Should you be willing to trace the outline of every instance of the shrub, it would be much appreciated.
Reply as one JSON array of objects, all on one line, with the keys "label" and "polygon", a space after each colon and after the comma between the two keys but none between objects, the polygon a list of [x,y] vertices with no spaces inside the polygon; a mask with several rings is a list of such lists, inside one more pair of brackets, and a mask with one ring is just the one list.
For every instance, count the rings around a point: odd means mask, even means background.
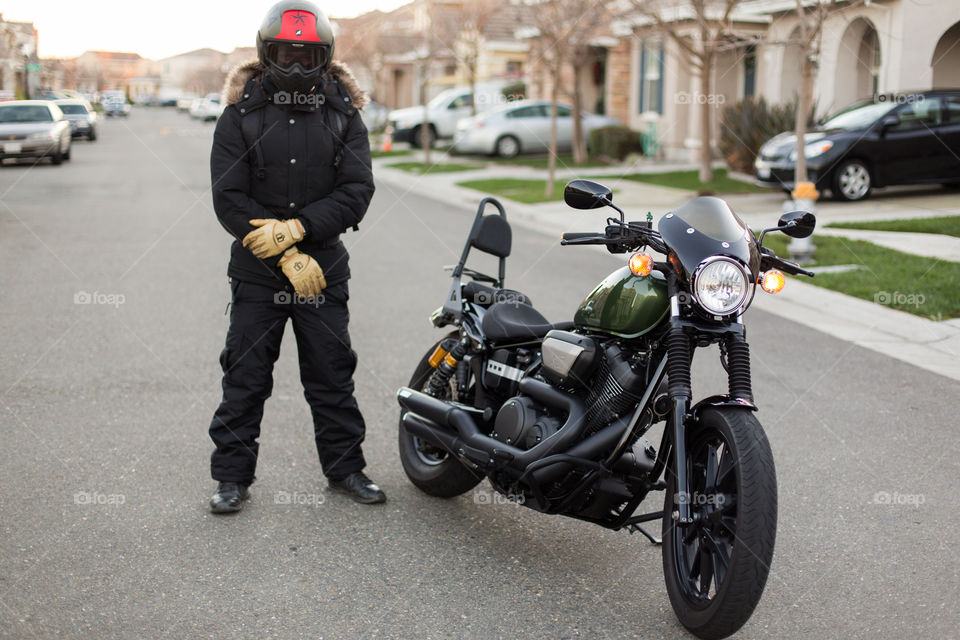
[{"label": "shrub", "polygon": [[[763,98],[748,97],[733,105],[726,107],[722,113],[719,146],[721,152],[730,169],[748,174],[753,172],[753,163],[762,145],[772,137],[784,131],[792,131],[795,126],[796,103],[768,106]],[[809,125],[815,120],[812,116]]]},{"label": "shrub", "polygon": [[642,137],[641,133],[627,127],[619,125],[613,125],[595,129],[590,132],[589,139],[589,147],[591,155],[599,157],[605,157],[621,161],[632,153],[642,154],[643,150]]},{"label": "shrub", "polygon": [[505,86],[501,89],[501,93],[506,100],[509,102],[525,99],[526,95],[526,85],[522,82],[515,83]]}]

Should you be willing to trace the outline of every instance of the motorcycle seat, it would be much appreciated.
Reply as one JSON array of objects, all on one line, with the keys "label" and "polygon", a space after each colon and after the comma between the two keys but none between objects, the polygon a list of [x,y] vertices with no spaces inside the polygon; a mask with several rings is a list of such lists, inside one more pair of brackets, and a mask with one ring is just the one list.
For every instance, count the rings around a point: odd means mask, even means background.
[{"label": "motorcycle seat", "polygon": [[509,302],[499,302],[492,305],[484,315],[481,324],[481,328],[486,337],[494,342],[533,339],[539,339],[552,329],[568,329],[573,327],[571,322],[551,323],[539,312],[528,304],[520,304]]},{"label": "motorcycle seat", "polygon": [[462,294],[464,299],[484,308],[488,308],[498,302],[517,302],[528,305],[532,305],[530,298],[524,294],[516,290],[491,287],[475,281],[471,281],[463,285]]}]

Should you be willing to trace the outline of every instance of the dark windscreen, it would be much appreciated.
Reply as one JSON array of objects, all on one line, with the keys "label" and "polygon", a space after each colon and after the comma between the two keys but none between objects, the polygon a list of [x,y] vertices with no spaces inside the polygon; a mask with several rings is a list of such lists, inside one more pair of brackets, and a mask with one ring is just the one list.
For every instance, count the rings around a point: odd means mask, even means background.
[{"label": "dark windscreen", "polygon": [[61,104],[57,106],[59,106],[61,110],[64,114],[77,115],[84,115],[88,113],[88,111],[85,106],[78,104]]},{"label": "dark windscreen", "polygon": [[33,122],[52,122],[53,118],[49,109],[45,106],[23,105],[15,106],[0,106],[0,123]]},{"label": "dark windscreen", "polygon": [[746,228],[742,222],[723,201],[717,198],[698,198],[687,203],[673,212],[674,214],[701,233],[715,240],[722,242],[733,242],[743,238]]}]

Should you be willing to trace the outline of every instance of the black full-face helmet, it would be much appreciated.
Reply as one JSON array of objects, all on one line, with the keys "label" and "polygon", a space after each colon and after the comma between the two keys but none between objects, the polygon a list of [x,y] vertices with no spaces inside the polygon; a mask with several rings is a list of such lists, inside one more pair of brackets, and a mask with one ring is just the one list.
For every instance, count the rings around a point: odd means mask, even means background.
[{"label": "black full-face helmet", "polygon": [[257,34],[258,58],[270,80],[280,89],[287,91],[307,91],[318,83],[333,57],[334,45],[333,29],[325,14],[313,3],[294,0],[286,0],[277,3],[268,11]]}]

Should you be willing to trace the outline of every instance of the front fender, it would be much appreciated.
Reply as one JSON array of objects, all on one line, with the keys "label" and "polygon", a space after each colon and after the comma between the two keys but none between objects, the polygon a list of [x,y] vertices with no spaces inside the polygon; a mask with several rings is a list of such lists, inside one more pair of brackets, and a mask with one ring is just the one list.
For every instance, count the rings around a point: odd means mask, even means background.
[{"label": "front fender", "polygon": [[745,410],[754,411],[758,410],[757,406],[751,402],[740,398],[732,398],[727,394],[715,395],[704,398],[697,402],[690,410],[690,415],[697,421],[701,411],[708,407],[727,407]]}]

